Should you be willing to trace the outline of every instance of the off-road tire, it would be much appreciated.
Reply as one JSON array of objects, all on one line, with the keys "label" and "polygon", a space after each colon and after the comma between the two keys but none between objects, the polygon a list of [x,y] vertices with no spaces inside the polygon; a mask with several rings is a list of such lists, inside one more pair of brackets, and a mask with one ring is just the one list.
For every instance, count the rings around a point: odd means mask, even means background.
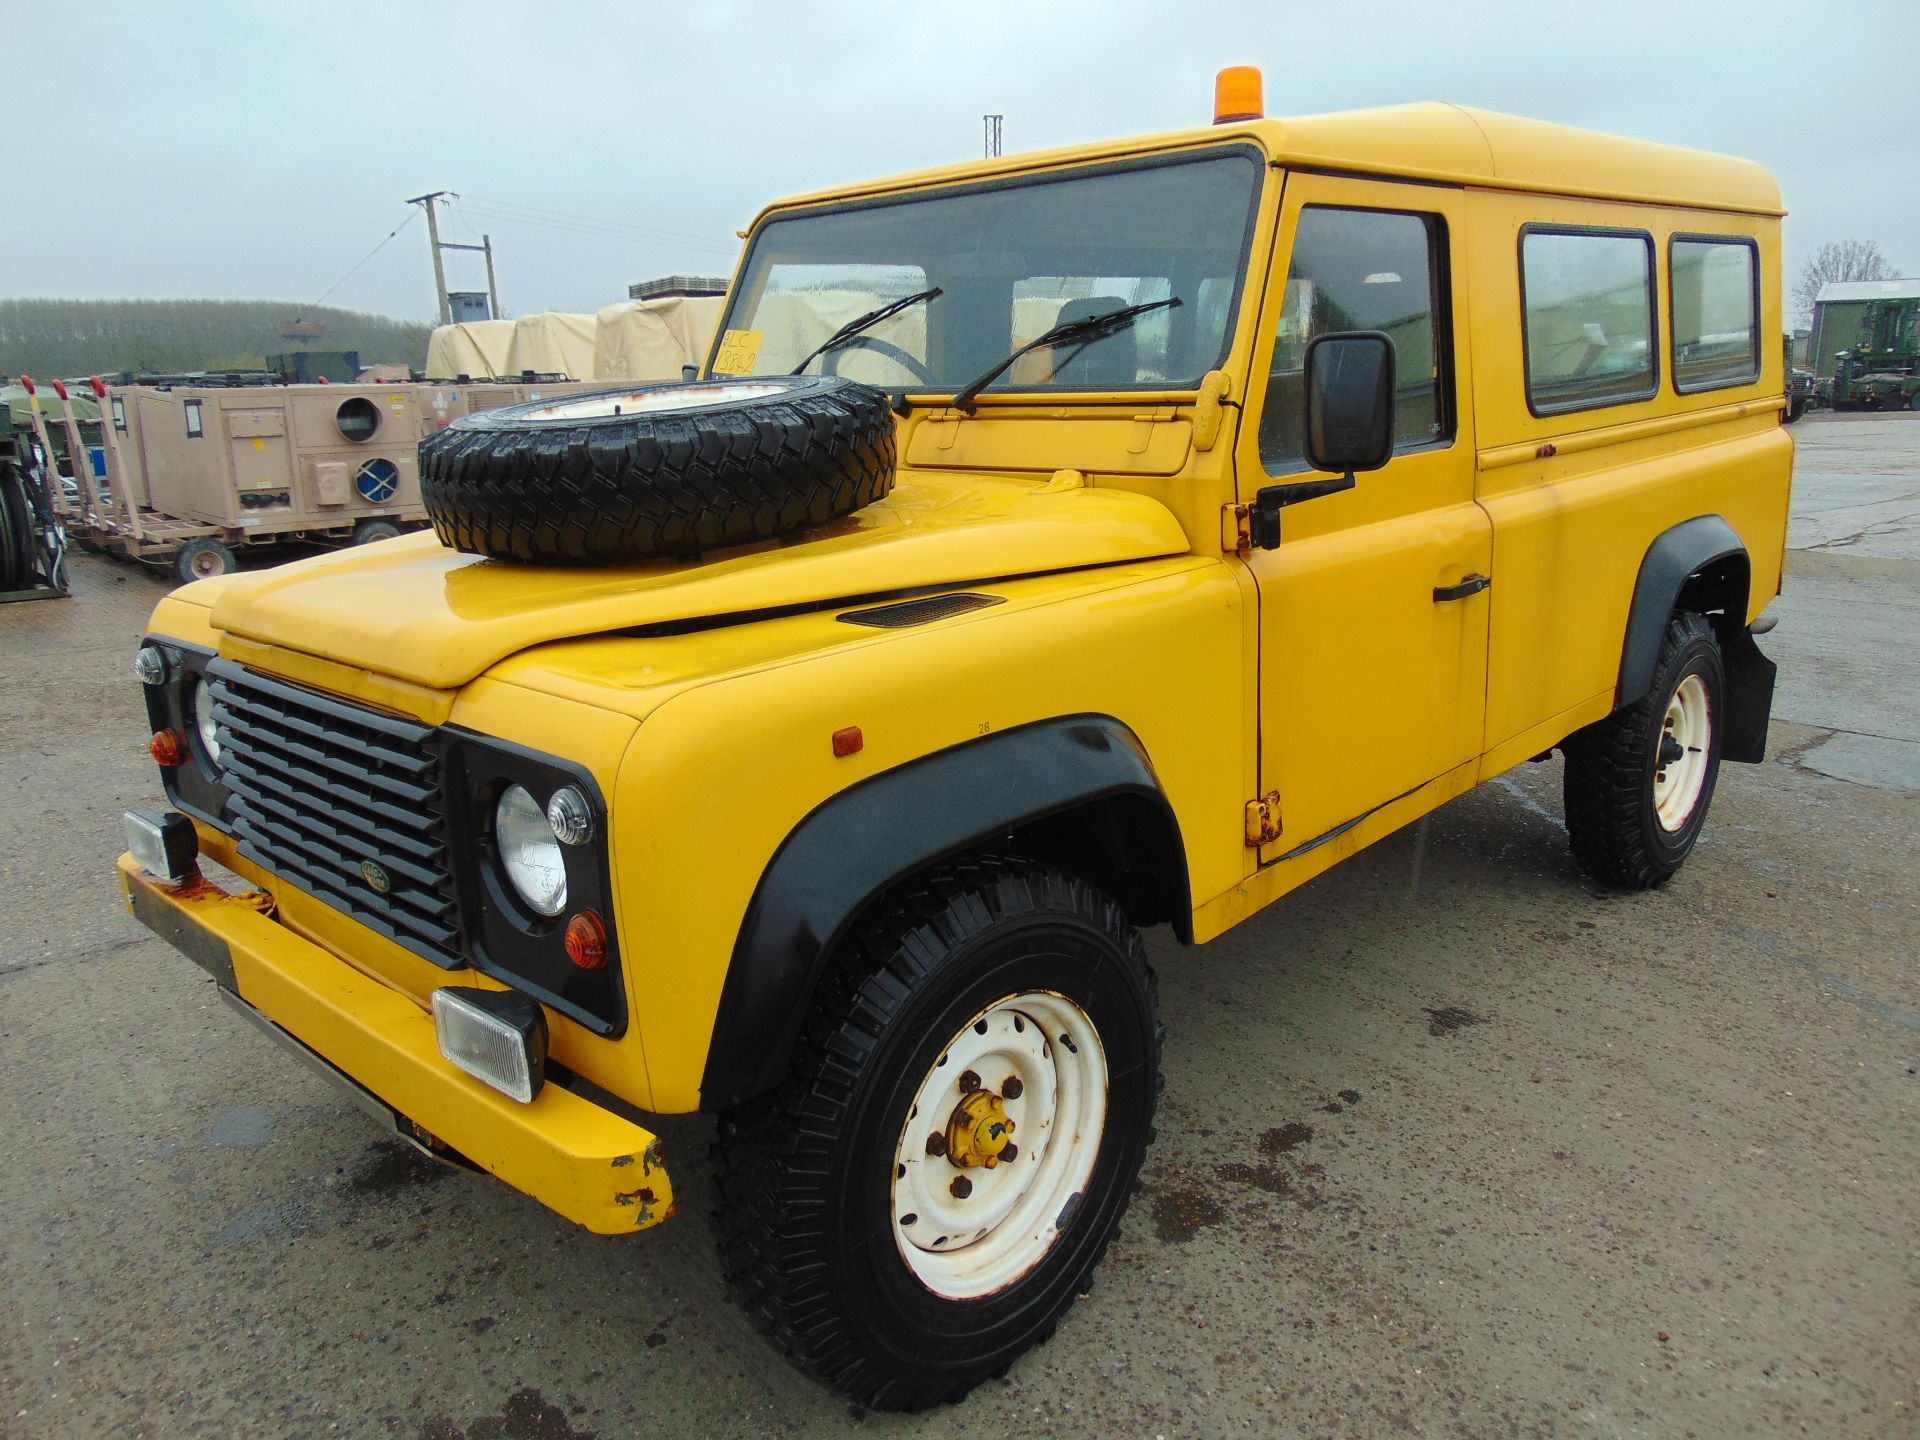
[{"label": "off-road tire", "polygon": [[31,498],[25,477],[12,464],[0,464],[0,592],[25,588],[32,580],[36,567],[36,538]]},{"label": "off-road tire", "polygon": [[509,406],[461,417],[420,444],[421,497],[441,542],[461,551],[530,563],[568,565],[614,564],[691,557],[710,550],[771,539],[820,526],[883,498],[892,487],[895,464],[894,421],[885,392],[838,377],[753,377],[733,384],[778,392],[695,408],[554,418],[553,410],[627,396],[696,398],[720,382],[650,385]]},{"label": "off-road tire", "polygon": [[[717,1181],[713,1219],[728,1291],[797,1365],[868,1408],[909,1411],[956,1400],[1050,1336],[1062,1314],[1088,1286],[1136,1188],[1159,1090],[1161,1038],[1154,978],[1138,936],[1117,904],[1077,877],[1020,860],[978,857],[915,880],[883,902],[849,939],[815,998],[783,1087],[723,1114],[713,1152]],[[1041,988],[1066,996],[1096,1022],[1110,1077],[1105,1125],[1084,1195],[1036,1266],[1005,1288],[979,1299],[946,1300],[917,1280],[900,1254],[889,1208],[896,1153],[912,1095],[957,1030],[998,998]]]},{"label": "off-road tire", "polygon": [[355,525],[350,544],[356,546],[370,544],[397,537],[404,533],[402,526],[391,520],[376,519],[359,521]]},{"label": "off-road tire", "polygon": [[[1699,838],[1717,781],[1726,690],[1723,658],[1710,622],[1703,615],[1679,611],[1667,623],[1648,696],[1569,737],[1564,745],[1563,799],[1570,847],[1578,866],[1597,881],[1628,890],[1645,890],[1665,883],[1681,866]],[[1668,707],[1684,681],[1697,674],[1704,685],[1708,703],[1709,725],[1703,785],[1683,821],[1671,829],[1662,823],[1654,796]]]},{"label": "off-road tire", "polygon": [[232,573],[238,566],[233,550],[220,540],[210,537],[199,537],[184,542],[175,553],[173,567],[177,579],[182,583]]}]

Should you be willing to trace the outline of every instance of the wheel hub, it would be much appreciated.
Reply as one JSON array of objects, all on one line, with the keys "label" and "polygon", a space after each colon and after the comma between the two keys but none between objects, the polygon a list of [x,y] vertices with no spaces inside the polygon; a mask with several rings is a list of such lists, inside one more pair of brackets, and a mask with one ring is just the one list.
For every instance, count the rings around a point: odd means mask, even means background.
[{"label": "wheel hub", "polygon": [[1033,1269],[1067,1230],[1094,1173],[1106,1120],[1109,1077],[1099,1033],[1084,1009],[1056,991],[1014,993],[980,1010],[939,1049],[902,1116],[890,1185],[894,1238],[901,1258],[921,1285],[945,1299],[973,1299],[999,1292]]},{"label": "wheel hub", "polygon": [[946,1130],[946,1158],[957,1168],[996,1168],[1016,1129],[1015,1122],[1008,1116],[1002,1095],[980,1087],[967,1094],[954,1109]]}]

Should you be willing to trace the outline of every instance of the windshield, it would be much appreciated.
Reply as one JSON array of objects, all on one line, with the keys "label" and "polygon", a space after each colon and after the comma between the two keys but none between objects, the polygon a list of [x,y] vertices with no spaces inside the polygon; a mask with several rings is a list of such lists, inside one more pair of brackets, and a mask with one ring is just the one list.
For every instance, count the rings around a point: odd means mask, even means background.
[{"label": "windshield", "polygon": [[758,231],[720,331],[714,374],[786,374],[843,325],[895,300],[938,288],[939,298],[902,309],[813,361],[812,369],[890,388],[954,392],[1053,326],[1138,304],[1179,300],[1091,342],[1038,348],[1021,357],[986,393],[1038,389],[1192,388],[1226,353],[1263,166],[1253,151],[1235,148],[1127,168],[1101,167],[1014,183],[995,181],[913,198],[852,205],[772,220]]}]

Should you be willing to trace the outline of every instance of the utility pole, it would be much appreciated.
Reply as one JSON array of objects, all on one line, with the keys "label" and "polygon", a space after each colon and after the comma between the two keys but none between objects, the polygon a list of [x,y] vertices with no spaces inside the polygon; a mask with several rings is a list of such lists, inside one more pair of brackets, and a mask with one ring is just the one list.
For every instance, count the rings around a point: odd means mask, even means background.
[{"label": "utility pole", "polygon": [[490,235],[483,234],[483,247],[485,256],[490,304],[489,314],[491,319],[502,319],[501,315],[490,239]]},{"label": "utility pole", "polygon": [[435,202],[451,192],[439,191],[411,199],[406,203],[424,206],[426,213],[438,300],[439,322],[443,326],[451,323],[451,313],[441,252],[443,248],[439,239]]},{"label": "utility pole", "polygon": [[483,243],[479,245],[444,242],[439,239],[435,202],[444,198],[457,198],[453,192],[438,191],[410,199],[407,203],[422,205],[426,212],[439,306],[440,324],[451,324],[452,317],[441,253],[446,250],[481,252],[485,255],[491,318],[500,318],[499,304],[490,237],[483,234]]},{"label": "utility pole", "polygon": [[1002,153],[1002,130],[1003,114],[985,114],[983,118],[985,134],[985,157],[990,158],[999,157]]}]

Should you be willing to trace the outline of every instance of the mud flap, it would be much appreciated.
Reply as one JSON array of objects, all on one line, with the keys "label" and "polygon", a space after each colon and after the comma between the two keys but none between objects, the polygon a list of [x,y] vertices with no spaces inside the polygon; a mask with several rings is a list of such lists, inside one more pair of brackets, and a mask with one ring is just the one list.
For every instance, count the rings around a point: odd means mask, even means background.
[{"label": "mud flap", "polygon": [[1713,620],[1723,658],[1727,682],[1727,705],[1721,740],[1721,759],[1744,763],[1760,763],[1765,760],[1772,699],[1778,667],[1763,654],[1748,629],[1730,617],[1714,615]]}]

